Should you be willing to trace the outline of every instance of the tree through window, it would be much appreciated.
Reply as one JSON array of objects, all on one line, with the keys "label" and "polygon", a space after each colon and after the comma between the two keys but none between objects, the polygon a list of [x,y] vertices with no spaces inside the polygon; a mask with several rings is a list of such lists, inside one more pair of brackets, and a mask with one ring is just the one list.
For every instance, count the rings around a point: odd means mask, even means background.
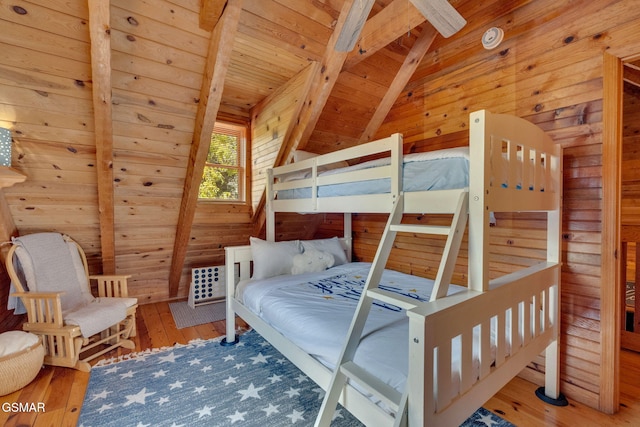
[{"label": "tree through window", "polygon": [[244,163],[245,127],[226,123],[216,122],[211,137],[210,145],[199,190],[199,198],[207,200],[236,201],[244,201]]}]

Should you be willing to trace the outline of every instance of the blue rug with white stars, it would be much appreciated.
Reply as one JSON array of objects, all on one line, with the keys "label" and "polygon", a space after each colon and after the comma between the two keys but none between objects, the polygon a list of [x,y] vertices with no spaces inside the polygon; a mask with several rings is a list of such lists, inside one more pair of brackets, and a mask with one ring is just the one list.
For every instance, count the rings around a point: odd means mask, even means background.
[{"label": "blue rug with white stars", "polygon": [[[136,353],[123,360],[109,362],[95,366],[92,370],[79,420],[80,427],[207,426],[312,426],[325,392],[306,376],[254,331],[250,331],[241,336],[239,344],[232,346],[220,346],[219,339],[193,341],[188,344]],[[466,427],[477,426],[507,427],[513,425],[481,407],[462,425]],[[331,426],[341,427],[362,426],[345,408],[338,407]]]}]

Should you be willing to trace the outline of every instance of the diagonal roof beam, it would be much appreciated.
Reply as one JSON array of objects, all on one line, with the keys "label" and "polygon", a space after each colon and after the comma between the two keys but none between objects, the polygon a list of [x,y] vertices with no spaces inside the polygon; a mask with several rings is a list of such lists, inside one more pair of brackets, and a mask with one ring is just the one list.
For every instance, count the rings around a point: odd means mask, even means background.
[{"label": "diagonal roof beam", "polygon": [[[353,22],[347,20],[347,18],[359,20],[360,16],[357,16],[350,12],[353,7],[359,6],[361,0],[347,0],[343,5],[336,26],[328,43],[317,72],[312,78],[312,83],[304,99],[301,111],[296,119],[295,125],[290,134],[286,136],[283,142],[285,149],[281,151],[285,154],[284,158],[276,159],[276,164],[281,164],[289,153],[298,148],[304,148],[319,118],[347,58],[348,52],[338,51],[335,48],[336,43],[346,26],[350,31],[349,37],[357,39],[362,28],[361,26],[353,26]],[[360,8],[360,12],[368,16],[374,2],[368,0],[367,7]]]},{"label": "diagonal roof beam", "polygon": [[227,0],[200,0],[200,4],[199,23],[200,28],[209,31],[213,31],[223,12],[227,2]]},{"label": "diagonal roof beam", "polygon": [[93,100],[96,146],[96,165],[98,193],[98,202],[103,273],[112,274],[116,273],[115,258],[114,203],[113,172],[113,133],[112,122],[111,77],[110,12],[110,2],[99,0],[88,0],[90,41],[91,41],[91,59],[93,90]]},{"label": "diagonal roof beam", "polygon": [[198,190],[211,140],[211,133],[214,126],[221,101],[225,79],[232,52],[242,6],[242,0],[229,0],[224,11],[211,36],[208,55],[201,89],[200,98],[194,129],[194,134],[187,169],[173,252],[169,281],[169,294],[171,298],[177,296],[185,258],[198,199]]},{"label": "diagonal roof beam", "polygon": [[437,31],[432,26],[426,26],[415,42],[391,84],[380,103],[376,109],[365,130],[361,136],[359,142],[361,143],[371,141],[399,96],[406,86],[419,64],[437,36]]},{"label": "diagonal roof beam", "polygon": [[349,69],[375,53],[417,26],[425,22],[425,17],[416,9],[414,5],[406,0],[395,0],[367,21],[357,42],[354,50],[349,53],[344,65],[344,69]]}]

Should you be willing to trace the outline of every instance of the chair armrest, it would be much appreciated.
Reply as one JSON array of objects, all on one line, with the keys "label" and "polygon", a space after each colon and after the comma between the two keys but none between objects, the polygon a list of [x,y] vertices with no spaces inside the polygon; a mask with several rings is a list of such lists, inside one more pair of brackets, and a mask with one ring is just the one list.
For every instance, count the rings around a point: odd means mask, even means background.
[{"label": "chair armrest", "polygon": [[56,327],[63,327],[63,320],[60,296],[65,292],[17,292],[10,295],[21,298],[27,311],[28,324],[48,325]]},{"label": "chair armrest", "polygon": [[101,297],[128,297],[128,292],[127,279],[132,275],[92,275],[88,277],[97,282],[98,296]]}]

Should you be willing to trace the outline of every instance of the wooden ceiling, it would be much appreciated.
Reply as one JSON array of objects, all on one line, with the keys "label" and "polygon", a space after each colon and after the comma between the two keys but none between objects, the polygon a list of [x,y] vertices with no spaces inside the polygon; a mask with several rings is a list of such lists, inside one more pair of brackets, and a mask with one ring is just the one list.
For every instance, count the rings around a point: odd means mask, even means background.
[{"label": "wooden ceiling", "polygon": [[[27,176],[26,182],[4,192],[19,233],[53,230],[69,233],[88,251],[93,271],[135,271],[134,286],[136,294],[149,294],[156,300],[183,294],[188,283],[189,265],[201,264],[206,255],[199,249],[190,250],[202,225],[221,220],[219,227],[232,227],[239,232],[230,238],[223,230],[214,239],[231,244],[243,243],[255,222],[250,207],[197,210],[197,189],[205,149],[215,119],[249,122],[277,94],[306,72],[310,77],[300,101],[301,109],[283,140],[283,148],[275,163],[287,161],[287,153],[295,147],[323,153],[372,139],[428,51],[444,40],[414,5],[427,0],[141,0],[31,0],[0,7],[2,63],[0,67],[0,125],[13,129],[15,167]],[[355,48],[348,52],[333,49],[339,34],[350,25],[347,15],[352,8],[362,8],[367,21],[349,28],[356,40]],[[473,3],[455,0],[450,2],[465,15]],[[169,293],[157,285],[169,282]],[[432,5],[449,5],[445,0],[437,0]],[[227,225],[229,217],[241,225]]]}]

